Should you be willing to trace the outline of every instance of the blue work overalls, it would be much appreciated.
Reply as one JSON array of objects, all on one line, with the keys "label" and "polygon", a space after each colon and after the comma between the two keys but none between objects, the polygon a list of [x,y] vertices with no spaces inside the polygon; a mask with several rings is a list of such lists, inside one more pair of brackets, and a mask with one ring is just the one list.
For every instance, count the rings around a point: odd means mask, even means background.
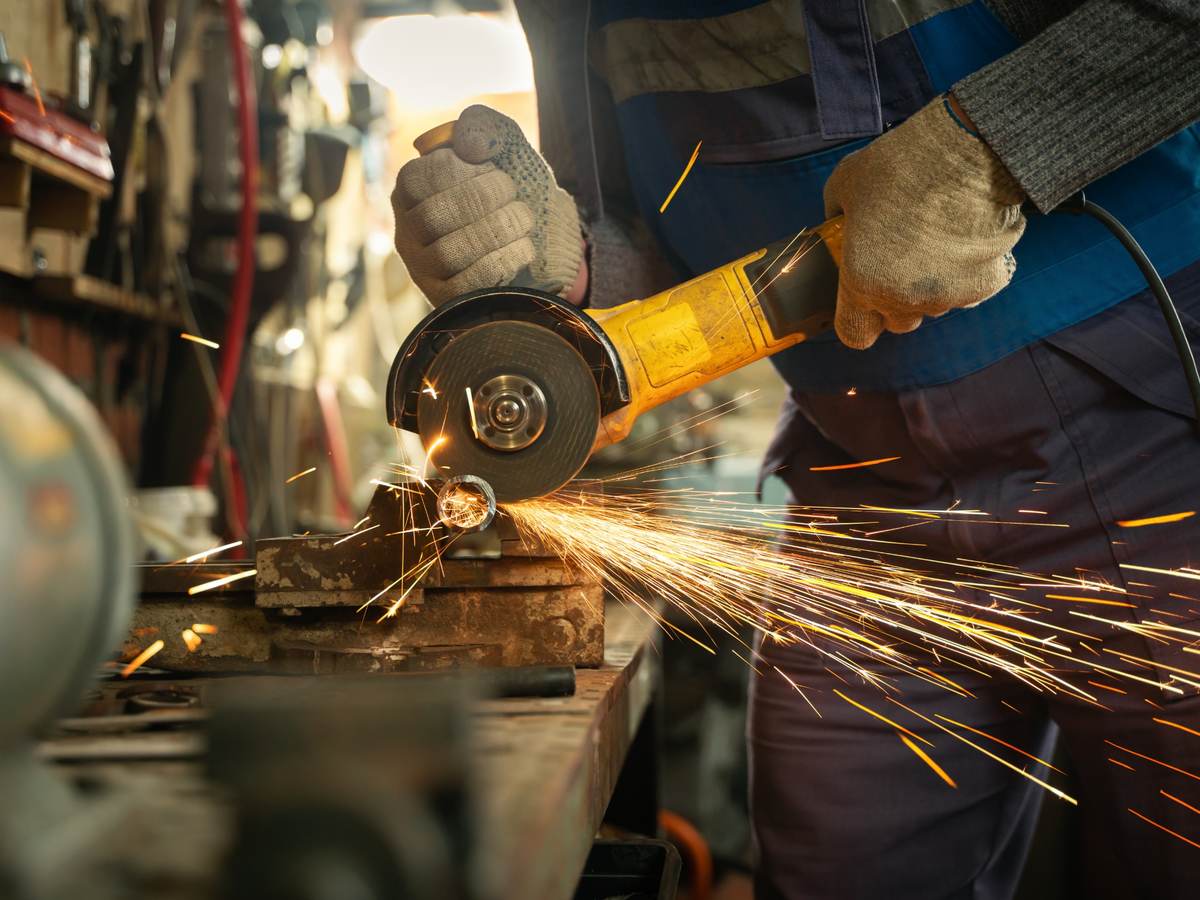
[{"label": "blue work overalls", "polygon": [[[765,465],[806,505],[984,509],[993,521],[931,520],[902,533],[920,555],[1014,565],[1033,572],[1086,573],[1129,589],[1131,606],[1105,609],[1111,617],[1164,621],[1200,631],[1200,600],[1168,578],[1132,578],[1123,563],[1154,567],[1200,566],[1200,516],[1165,529],[1124,529],[1118,521],[1195,508],[1200,502],[1200,451],[1183,376],[1165,327],[1140,275],[1117,244],[1089,220],[1034,215],[1015,252],[1018,268],[1012,285],[976,309],[951,312],[907,335],[885,335],[870,352],[848,351],[831,334],[777,355],[775,364],[792,389]],[[1017,44],[982,2],[943,1],[754,3],[726,0],[689,4],[612,0],[593,3],[591,32],[605,35],[616,108],[630,181],[646,222],[684,276],[702,272],[823,218],[822,184],[840,159]],[[833,698],[834,687],[874,707],[879,691],[826,668],[826,661],[805,647],[762,646],[751,706],[752,800],[760,898],[1006,898],[1014,891],[1043,795],[1026,779],[895,707],[905,726],[934,743],[932,753],[957,782],[952,790],[918,761],[890,727]],[[1198,799],[1195,780],[1116,750],[1108,741],[1196,772],[1200,739],[1153,721],[1159,716],[1200,731],[1198,691],[1104,693],[1102,708],[1035,692],[1017,682],[943,661],[937,671],[971,692],[967,698],[887,670],[905,703],[931,718],[940,714],[1046,759],[1058,728],[1077,775],[1083,848],[1073,874],[1086,897],[1191,897],[1200,876],[1200,851],[1152,827],[1135,813],[1200,841],[1200,819],[1159,792]],[[1088,194],[1130,226],[1170,284],[1194,344],[1200,331],[1200,141],[1194,125],[1088,187]],[[1141,656],[1157,678],[1200,667],[1195,654],[1077,617],[1048,601],[1047,619],[1091,636],[1091,647]],[[807,35],[799,49],[767,34],[754,45],[757,6]],[[761,56],[707,68],[686,54],[689,47]],[[701,158],[664,215],[657,209],[700,139]],[[810,467],[897,456],[894,464],[836,473],[813,473]],[[777,670],[806,687],[824,716],[819,719]],[[1042,777],[1045,768],[988,743]],[[1059,528],[1000,524],[1045,519]]]}]

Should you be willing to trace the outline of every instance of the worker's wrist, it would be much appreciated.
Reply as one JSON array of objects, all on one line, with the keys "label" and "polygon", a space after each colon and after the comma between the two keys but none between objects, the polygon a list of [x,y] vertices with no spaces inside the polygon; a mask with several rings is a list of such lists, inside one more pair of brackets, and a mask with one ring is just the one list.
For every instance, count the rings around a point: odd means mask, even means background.
[{"label": "worker's wrist", "polygon": [[944,103],[947,111],[954,120],[965,130],[974,136],[979,138],[979,133],[977,128],[969,116],[955,97],[952,92],[947,92],[944,96]]},{"label": "worker's wrist", "polygon": [[587,241],[581,238],[582,250],[582,256],[577,274],[573,282],[563,294],[563,299],[576,306],[583,305],[588,293],[589,282],[588,249]]}]

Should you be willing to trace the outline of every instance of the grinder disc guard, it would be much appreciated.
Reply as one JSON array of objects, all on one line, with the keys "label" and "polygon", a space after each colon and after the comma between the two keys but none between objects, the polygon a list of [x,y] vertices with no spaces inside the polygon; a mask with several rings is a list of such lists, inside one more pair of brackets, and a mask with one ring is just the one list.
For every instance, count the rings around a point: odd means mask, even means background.
[{"label": "grinder disc guard", "polygon": [[[430,469],[445,477],[473,474],[490,484],[499,504],[542,496],[559,488],[577,474],[587,460],[594,442],[601,412],[596,384],[586,361],[568,342],[547,328],[521,321],[500,321],[479,325],[456,336],[434,359],[425,376],[432,389],[422,392],[417,407],[417,425],[424,447],[433,449]],[[503,429],[511,418],[516,425],[511,437]]]}]

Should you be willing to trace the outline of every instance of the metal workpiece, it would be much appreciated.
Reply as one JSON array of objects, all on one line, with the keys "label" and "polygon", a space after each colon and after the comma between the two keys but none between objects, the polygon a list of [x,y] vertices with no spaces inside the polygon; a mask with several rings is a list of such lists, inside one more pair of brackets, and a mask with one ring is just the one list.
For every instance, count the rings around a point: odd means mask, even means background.
[{"label": "metal workpiece", "polygon": [[454,531],[465,533],[482,532],[493,523],[497,510],[495,494],[488,483],[483,479],[473,475],[458,475],[445,480],[437,491],[437,509],[439,520],[443,526]]},{"label": "metal workpiece", "polygon": [[[440,526],[437,509],[439,484],[379,485],[358,531],[343,534],[266,539],[255,544],[254,575],[193,596],[191,588],[251,569],[249,562],[141,566],[141,600],[120,656],[127,662],[157,639],[165,643],[150,665],[167,671],[207,673],[265,672],[283,674],[425,671],[457,667],[599,665],[604,653],[604,590],[598,579],[585,576],[516,531],[510,518],[501,512],[483,532],[457,535]],[[179,636],[197,622],[215,626],[217,632],[192,649]],[[458,542],[481,538],[491,547],[486,558],[456,557]]]}]

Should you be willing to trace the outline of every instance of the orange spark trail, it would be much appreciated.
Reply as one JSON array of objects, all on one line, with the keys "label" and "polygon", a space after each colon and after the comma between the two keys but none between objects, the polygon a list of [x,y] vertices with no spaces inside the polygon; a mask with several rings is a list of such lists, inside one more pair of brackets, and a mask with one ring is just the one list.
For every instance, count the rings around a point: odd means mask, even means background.
[{"label": "orange spark trail", "polygon": [[1067,595],[1053,594],[1045,594],[1046,599],[1054,599],[1066,601],[1087,603],[1123,607],[1136,608],[1136,604],[1120,601],[1116,601]]},{"label": "orange spark trail", "polygon": [[215,589],[237,581],[255,576],[257,573],[255,569],[245,570],[207,582],[192,586],[188,590],[188,595],[193,595]]},{"label": "orange spark trail", "polygon": [[1176,513],[1138,519],[1126,520],[1117,520],[1116,525],[1123,527],[1132,528],[1177,522],[1191,517],[1195,515],[1195,511],[1185,511]]},{"label": "orange spark trail", "polygon": [[916,734],[909,729],[855,701],[844,694],[838,689],[834,689],[834,693],[846,702],[863,711],[894,728],[899,732],[906,734],[927,745],[933,747],[932,742]]},{"label": "orange spark trail", "polygon": [[36,103],[38,107],[40,115],[45,119],[46,113],[46,109],[44,105],[43,98],[37,83],[29,57],[24,57],[24,66],[30,78],[31,85],[34,93]]},{"label": "orange spark trail", "polygon": [[664,213],[670,203],[690,173],[698,157],[703,141],[699,141],[693,151],[682,173],[662,204],[660,208],[660,214]]},{"label": "orange spark trail", "polygon": [[146,648],[123,668],[120,674],[122,678],[127,678],[150,659],[165,647],[165,642],[160,639],[154,642]]},{"label": "orange spark trail", "polygon": [[1200,850],[1200,844],[1162,825],[1139,812],[1131,808],[1127,808],[1129,812],[1151,825],[1192,846]]},{"label": "orange spark trail", "polygon": [[358,531],[352,531],[344,537],[334,542],[332,546],[336,546],[347,541],[380,527],[380,523],[376,524]]},{"label": "orange spark trail", "polygon": [[183,558],[183,563],[192,563],[206,559],[211,556],[242,545],[243,541],[240,540],[217,546]]},{"label": "orange spark trail", "polygon": [[181,636],[187,647],[189,653],[195,652],[201,645],[204,641],[191,629],[182,629]]},{"label": "orange spark trail", "polygon": [[957,788],[957,784],[940,765],[939,765],[923,750],[915,744],[903,733],[897,732],[898,738],[933,771],[952,788]]},{"label": "orange spark trail", "polygon": [[316,467],[312,466],[291,476],[285,480],[285,484],[289,484],[294,482],[300,478],[312,473],[316,471]]},{"label": "orange spark trail", "polygon": [[1200,815],[1200,810],[1177,797],[1169,793],[1164,790],[1160,789],[1160,794],[1165,797],[1188,809],[1192,812]]},{"label": "orange spark trail", "polygon": [[1109,762],[1126,769],[1130,771],[1137,771],[1133,767],[1126,763],[1110,757],[1108,760]]},{"label": "orange spark trail", "polygon": [[180,337],[185,340],[205,346],[214,349],[220,349],[220,344],[214,341],[185,332],[181,332]]},{"label": "orange spark trail", "polygon": [[1178,729],[1198,737],[1200,737],[1200,732],[1180,724],[1156,717],[1151,721],[1167,726]]},{"label": "orange spark trail", "polygon": [[1066,775],[1062,771],[1050,763],[1014,745],[981,730],[941,714],[935,714],[936,717],[985,738],[993,741],[1017,753],[1043,765],[1054,772]]},{"label": "orange spark trail", "polygon": [[1195,780],[1200,781],[1200,776],[1186,770],[1131,749],[1115,743],[1105,738],[1105,743],[1118,749],[1135,756],[1151,762]]},{"label": "orange spark trail", "polygon": [[218,626],[204,623],[194,623],[191,630],[200,635],[214,635],[218,633]]},{"label": "orange spark trail", "polygon": [[810,472],[820,472],[846,470],[873,466],[898,460],[902,457],[896,456],[891,457],[882,458],[853,463],[836,465],[808,467]]}]

